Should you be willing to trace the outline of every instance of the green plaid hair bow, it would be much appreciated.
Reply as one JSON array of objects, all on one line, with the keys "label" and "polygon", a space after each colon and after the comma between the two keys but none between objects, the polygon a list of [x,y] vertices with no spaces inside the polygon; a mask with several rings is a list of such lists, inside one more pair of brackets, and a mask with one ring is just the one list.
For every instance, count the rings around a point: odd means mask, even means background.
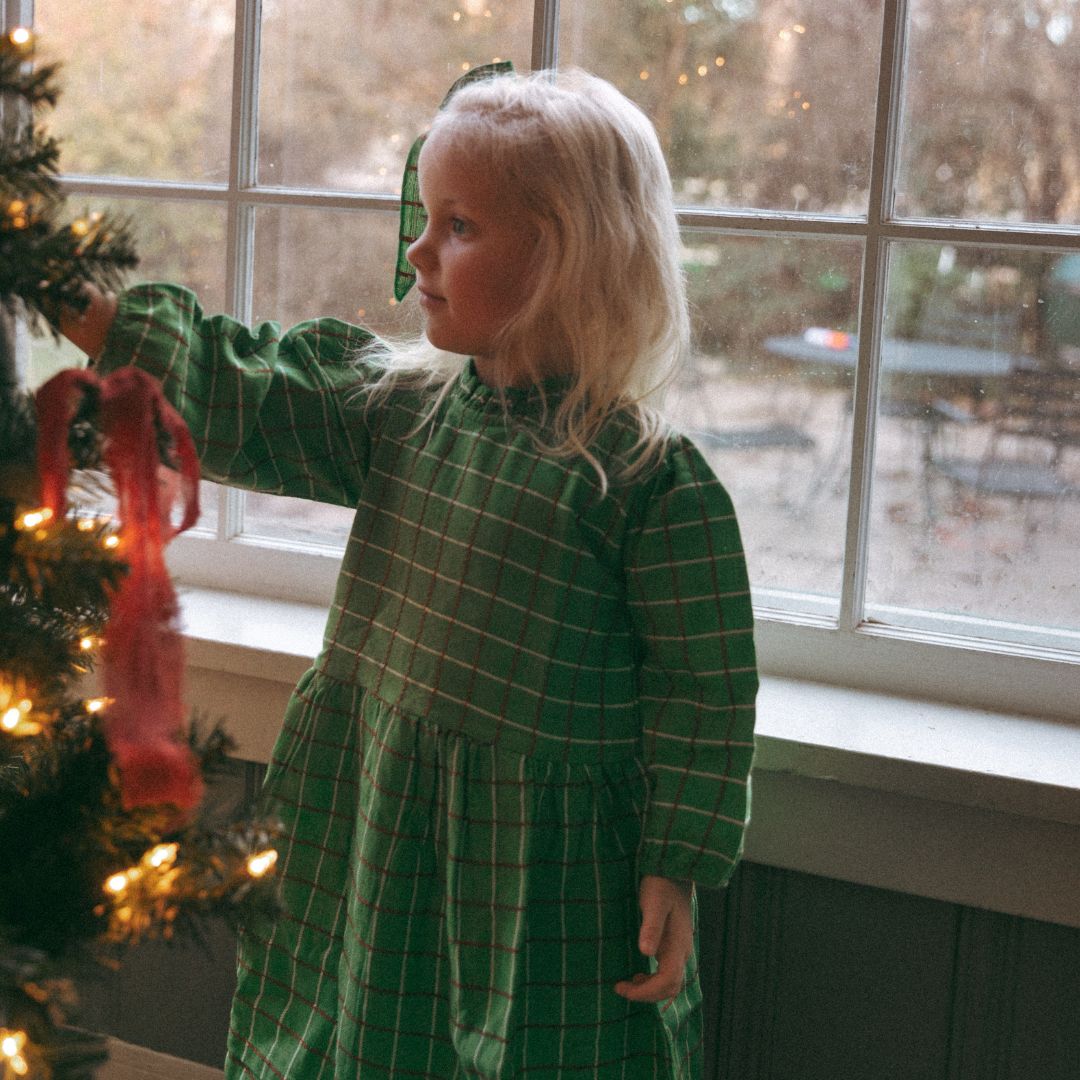
[{"label": "green plaid hair bow", "polygon": [[[415,271],[406,258],[406,250],[423,232],[428,217],[420,201],[417,163],[426,135],[421,135],[412,144],[407,159],[402,182],[398,249],[394,283],[394,296],[399,301],[403,299],[415,282]],[[510,61],[502,61],[479,66],[471,69],[455,81],[440,106],[440,111],[461,87],[479,80],[511,72],[515,69]]]}]

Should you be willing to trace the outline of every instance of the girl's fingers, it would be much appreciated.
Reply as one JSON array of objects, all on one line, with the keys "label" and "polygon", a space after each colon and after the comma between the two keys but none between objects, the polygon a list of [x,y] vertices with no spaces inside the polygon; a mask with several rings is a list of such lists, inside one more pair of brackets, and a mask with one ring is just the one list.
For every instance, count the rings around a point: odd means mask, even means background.
[{"label": "girl's fingers", "polygon": [[616,993],[630,1001],[656,1003],[675,997],[682,989],[685,963],[674,963],[669,960],[661,962],[660,968],[654,974],[637,973],[629,980],[623,980],[617,983],[614,988]]},{"label": "girl's fingers", "polygon": [[693,935],[688,887],[665,878],[645,876],[642,881],[639,893],[642,921],[638,942],[643,955],[657,958],[657,971],[650,975],[639,973],[615,984],[615,991],[630,1001],[659,1002],[673,998],[682,990],[686,966],[692,949]]},{"label": "girl's fingers", "polygon": [[90,302],[82,313],[69,308],[62,309],[59,314],[59,330],[92,358],[96,358],[102,350],[108,333],[117,311],[117,298],[112,294],[103,293],[91,285],[85,285],[82,291]]},{"label": "girl's fingers", "polygon": [[660,946],[666,922],[667,911],[662,915],[658,912],[652,912],[644,918],[639,934],[639,949],[642,954],[649,957],[655,956]]}]

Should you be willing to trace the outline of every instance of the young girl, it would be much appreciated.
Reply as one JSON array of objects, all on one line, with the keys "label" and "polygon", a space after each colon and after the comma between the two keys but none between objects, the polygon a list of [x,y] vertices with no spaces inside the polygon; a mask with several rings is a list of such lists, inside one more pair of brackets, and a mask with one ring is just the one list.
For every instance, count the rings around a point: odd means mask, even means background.
[{"label": "young girl", "polygon": [[747,813],[756,681],[748,585],[736,522],[727,496],[690,441],[670,432],[647,403],[687,348],[688,323],[669,177],[651,124],[607,82],[578,75],[488,78],[459,90],[435,119],[418,163],[426,227],[408,251],[427,325],[425,348],[380,345],[361,329],[326,318],[281,333],[273,322],[249,330],[224,316],[205,318],[191,293],[169,285],[137,286],[116,300],[96,295],[87,314],[64,329],[106,369],[133,362],[158,375],[199,443],[205,475],[235,485],[356,506],[356,517],[320,654],[291,701],[265,782],[287,827],[282,847],[284,911],[274,924],[248,926],[241,947],[226,1074],[229,1078],[689,1078],[701,1075],[700,997],[694,951],[693,883],[724,885],[739,856]]}]

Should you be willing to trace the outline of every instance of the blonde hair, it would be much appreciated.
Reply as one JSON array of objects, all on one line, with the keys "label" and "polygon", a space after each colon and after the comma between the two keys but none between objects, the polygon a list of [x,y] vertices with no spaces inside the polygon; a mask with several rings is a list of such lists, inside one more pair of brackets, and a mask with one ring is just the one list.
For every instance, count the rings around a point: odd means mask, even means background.
[{"label": "blonde hair", "polygon": [[[549,373],[552,359],[571,377],[569,388],[547,420],[542,446],[555,456],[584,456],[594,463],[606,488],[604,470],[589,451],[602,427],[615,412],[630,410],[639,434],[626,471],[630,476],[657,458],[669,432],[656,403],[688,351],[689,321],[670,178],[654,128],[644,114],[608,82],[583,72],[539,73],[523,76],[509,74],[462,87],[433,120],[432,132],[447,132],[512,197],[538,235],[532,271],[535,286],[498,335],[493,358],[510,373],[525,373],[537,384]],[[427,417],[432,417],[464,361],[422,342],[377,343],[367,356],[385,370],[375,387],[376,394],[406,384],[441,388]]]}]

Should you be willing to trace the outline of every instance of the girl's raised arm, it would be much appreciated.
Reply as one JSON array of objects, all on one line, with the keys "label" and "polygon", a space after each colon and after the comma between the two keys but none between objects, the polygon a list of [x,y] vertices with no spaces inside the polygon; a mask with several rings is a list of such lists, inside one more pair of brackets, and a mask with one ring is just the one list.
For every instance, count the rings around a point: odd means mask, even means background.
[{"label": "girl's raised arm", "polygon": [[95,294],[85,314],[61,320],[62,332],[93,357],[103,373],[126,364],[137,365],[160,380],[166,395],[191,429],[205,478],[256,490],[355,506],[367,464],[369,436],[361,395],[368,377],[356,354],[372,337],[366,330],[334,319],[311,320],[283,333],[278,323],[264,322],[249,328],[225,315],[205,316],[193,292],[175,285],[147,284],[128,289],[117,298]]}]

